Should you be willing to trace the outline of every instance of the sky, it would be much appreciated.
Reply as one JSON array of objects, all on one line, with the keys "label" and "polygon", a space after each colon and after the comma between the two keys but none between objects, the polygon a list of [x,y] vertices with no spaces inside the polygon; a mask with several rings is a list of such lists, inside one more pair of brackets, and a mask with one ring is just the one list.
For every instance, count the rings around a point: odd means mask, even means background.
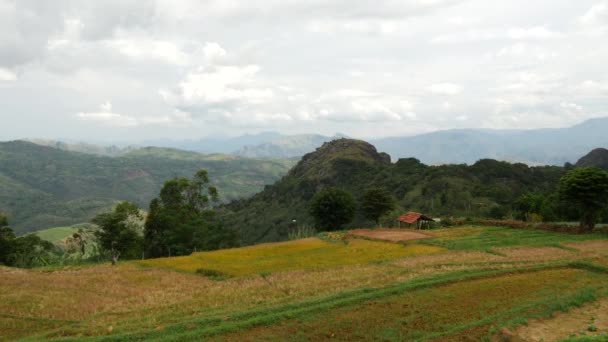
[{"label": "sky", "polygon": [[248,0],[157,0],[143,1],[121,0],[88,1],[82,0],[0,0],[0,140],[27,138],[118,141],[136,141],[150,139],[185,139],[262,132],[341,134],[364,138],[406,135],[452,128],[522,129],[569,126],[594,117],[608,116],[608,0],[506,0],[502,1],[472,0]]}]

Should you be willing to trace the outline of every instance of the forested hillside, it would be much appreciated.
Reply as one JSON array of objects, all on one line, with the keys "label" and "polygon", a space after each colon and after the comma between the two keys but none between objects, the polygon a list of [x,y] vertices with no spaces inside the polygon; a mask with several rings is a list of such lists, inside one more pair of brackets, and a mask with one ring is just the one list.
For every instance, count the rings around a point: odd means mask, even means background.
[{"label": "forested hillside", "polygon": [[[376,151],[375,147],[363,141],[340,139],[325,144],[316,151],[306,155],[283,179],[251,198],[233,202],[222,209],[227,226],[239,229],[244,244],[285,239],[294,227],[313,224],[308,212],[309,201],[317,191],[325,187],[334,186],[347,190],[358,198],[368,189],[377,187],[388,190],[397,200],[398,207],[392,215],[396,216],[406,210],[416,210],[435,216],[507,216],[515,201],[522,195],[530,192],[547,194],[555,192],[559,180],[565,173],[565,168],[553,166],[535,167],[492,160],[481,160],[472,165],[455,165],[427,166],[412,158],[399,160],[392,164],[388,155]],[[362,217],[357,217],[350,227],[369,225]]]},{"label": "forested hillside", "polygon": [[8,213],[12,226],[20,233],[56,226],[62,226],[87,221],[101,211],[106,210],[118,201],[125,200],[133,202],[146,209],[150,200],[155,197],[164,182],[176,176],[190,176],[202,168],[207,169],[213,182],[217,186],[223,201],[249,196],[261,190],[265,184],[270,184],[281,177],[293,165],[293,161],[269,160],[259,160],[218,155],[206,155],[170,149],[147,148],[134,151],[123,156],[114,158],[66,151],[22,141],[0,143],[0,212]]}]

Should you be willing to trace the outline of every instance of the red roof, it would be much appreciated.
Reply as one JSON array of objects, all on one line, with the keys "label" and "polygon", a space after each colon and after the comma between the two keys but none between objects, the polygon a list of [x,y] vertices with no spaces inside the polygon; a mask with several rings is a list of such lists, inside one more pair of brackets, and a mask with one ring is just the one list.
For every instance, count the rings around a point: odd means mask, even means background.
[{"label": "red roof", "polygon": [[402,222],[404,222],[410,224],[417,222],[418,220],[433,221],[433,219],[429,217],[419,213],[413,212],[408,212],[407,214],[400,216],[398,220]]}]

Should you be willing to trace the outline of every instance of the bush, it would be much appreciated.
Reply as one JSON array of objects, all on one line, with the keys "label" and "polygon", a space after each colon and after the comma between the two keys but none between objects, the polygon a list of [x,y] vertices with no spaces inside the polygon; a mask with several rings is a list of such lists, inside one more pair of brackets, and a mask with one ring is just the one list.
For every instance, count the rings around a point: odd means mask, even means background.
[{"label": "bush", "polygon": [[304,226],[300,226],[293,230],[288,233],[288,240],[297,240],[312,237],[316,235],[317,233],[314,227],[313,227],[305,225]]},{"label": "bush", "polygon": [[230,277],[229,275],[220,271],[209,269],[200,268],[196,270],[196,273],[202,276],[204,276],[214,280],[221,280],[226,279]]}]

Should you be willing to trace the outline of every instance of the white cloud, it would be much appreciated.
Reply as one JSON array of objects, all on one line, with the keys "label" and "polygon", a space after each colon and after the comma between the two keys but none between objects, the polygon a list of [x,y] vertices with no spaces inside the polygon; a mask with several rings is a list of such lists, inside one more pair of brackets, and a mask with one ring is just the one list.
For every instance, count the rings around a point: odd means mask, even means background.
[{"label": "white cloud", "polygon": [[541,26],[526,28],[512,28],[507,31],[507,37],[515,40],[536,39],[540,40],[556,38],[561,36],[561,34],[550,30],[546,28]]},{"label": "white cloud", "polygon": [[317,119],[339,122],[387,122],[417,119],[413,108],[413,104],[406,99],[400,97],[356,89],[342,89],[337,91],[324,94],[315,101],[316,110],[314,115]]},{"label": "white cloud", "polygon": [[100,110],[96,112],[81,112],[76,115],[77,118],[83,121],[89,121],[96,122],[110,126],[125,127],[130,127],[137,126],[139,123],[137,119],[131,116],[116,113],[112,112],[112,106],[110,102],[106,102],[100,106]]},{"label": "white cloud", "polygon": [[141,37],[125,35],[111,40],[106,41],[107,46],[111,49],[115,50],[132,59],[156,59],[171,64],[181,66],[190,64],[197,54],[201,53],[202,47],[197,43],[193,43],[190,51],[186,51],[182,46],[177,44],[176,42],[145,37]]},{"label": "white cloud", "polygon": [[84,25],[80,19],[76,18],[64,19],[64,25],[63,30],[60,34],[50,37],[47,41],[47,50],[53,50],[66,47],[80,39],[81,33]]},{"label": "white cloud", "polygon": [[428,91],[434,94],[441,95],[446,95],[450,96],[457,95],[461,93],[463,89],[463,87],[457,84],[449,83],[440,83],[438,84],[434,84],[428,87],[427,88]]},{"label": "white cloud", "polygon": [[8,69],[2,68],[0,66],[0,81],[16,81],[17,79],[17,75],[12,71]]},{"label": "white cloud", "polygon": [[543,62],[557,57],[560,55],[557,52],[549,50],[545,48],[540,46],[536,46],[529,44],[521,42],[517,42],[517,43],[505,46],[501,48],[496,53],[492,53],[488,54],[489,57],[496,58],[502,58],[521,59],[525,62],[529,62],[535,60],[538,62]]},{"label": "white cloud", "polygon": [[575,103],[565,102],[561,102],[560,105],[561,108],[568,111],[581,112],[583,111],[583,107]]},{"label": "white cloud", "polygon": [[126,128],[147,125],[177,125],[192,122],[191,114],[176,110],[171,115],[161,116],[157,116],[137,117],[113,112],[113,107],[111,102],[107,101],[100,105],[99,111],[93,112],[81,112],[76,114],[76,118],[82,121],[86,121],[98,123],[109,126],[120,127]]},{"label": "white cloud", "polygon": [[226,55],[226,51],[217,43],[215,42],[206,42],[203,48],[203,53],[207,61],[211,63],[216,61]]},{"label": "white cloud", "polygon": [[400,28],[400,23],[393,20],[374,20],[351,19],[347,20],[316,20],[309,23],[307,27],[311,32],[320,33],[351,33],[362,34],[385,35],[396,33]]},{"label": "white cloud", "polygon": [[[361,0],[263,0],[252,2],[215,0],[97,1],[30,2],[0,1],[0,104],[22,114],[8,119],[15,137],[48,134],[66,137],[92,136],[122,139],[123,130],[97,129],[98,124],[136,128],[133,139],[163,135],[193,138],[212,132],[235,134],[264,130],[291,132],[363,132],[368,135],[411,133],[412,127],[422,127],[426,130],[483,125],[495,127],[537,127],[570,123],[605,112],[608,81],[605,65],[608,55],[605,35],[608,30],[608,0],[577,2],[548,0],[493,2],[478,0],[391,0],[376,2]],[[57,121],[57,129],[32,131],[32,117],[37,122]],[[113,99],[97,110],[89,104]],[[75,118],[64,113],[80,111]],[[166,132],[162,127],[180,127]],[[40,101],[30,101],[33,93]],[[502,99],[502,104],[489,99]]]},{"label": "white cloud", "polygon": [[430,42],[438,44],[445,43],[453,44],[462,43],[476,43],[500,40],[543,40],[559,38],[563,36],[561,33],[553,31],[543,26],[535,26],[533,27],[516,27],[505,30],[492,28],[482,29],[471,29],[463,31],[452,32],[435,36]]},{"label": "white cloud", "polygon": [[579,19],[582,24],[589,25],[608,25],[608,2],[602,2],[594,5],[582,16]]},{"label": "white cloud", "polygon": [[258,65],[247,65],[245,66],[213,66],[201,67],[187,75],[184,80],[180,82],[175,92],[171,92],[163,91],[165,98],[170,101],[177,101],[178,105],[189,106],[200,106],[204,107],[229,104],[234,103],[250,103],[255,104],[265,102],[269,100],[273,97],[274,93],[272,89],[257,85],[254,78],[260,69]]}]

